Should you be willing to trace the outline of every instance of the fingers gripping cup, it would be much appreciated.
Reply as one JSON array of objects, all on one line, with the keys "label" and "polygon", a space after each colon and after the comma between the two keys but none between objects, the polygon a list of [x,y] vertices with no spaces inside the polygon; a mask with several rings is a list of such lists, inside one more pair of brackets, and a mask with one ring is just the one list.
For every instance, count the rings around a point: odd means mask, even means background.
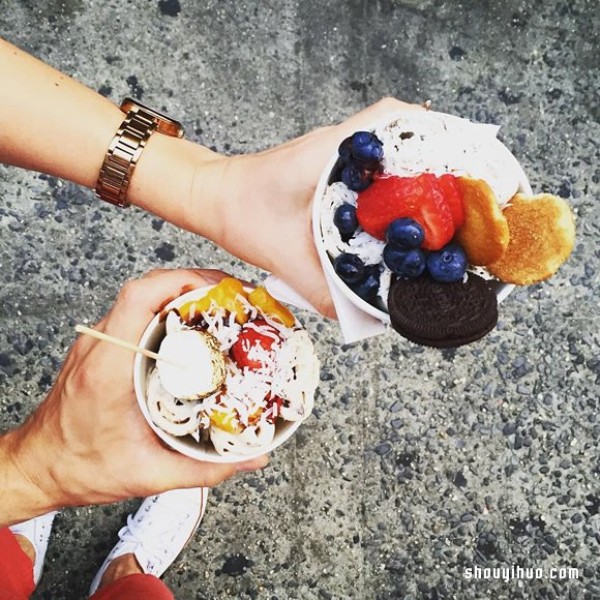
[{"label": "fingers gripping cup", "polygon": [[225,278],[219,284],[192,291],[174,300],[149,324],[140,341],[140,346],[158,353],[158,361],[138,354],[134,368],[134,384],[139,406],[154,432],[169,446],[190,457],[211,462],[236,462],[265,454],[288,440],[311,412],[319,376],[319,363],[309,336],[292,314],[261,287],[250,289],[234,278]]}]

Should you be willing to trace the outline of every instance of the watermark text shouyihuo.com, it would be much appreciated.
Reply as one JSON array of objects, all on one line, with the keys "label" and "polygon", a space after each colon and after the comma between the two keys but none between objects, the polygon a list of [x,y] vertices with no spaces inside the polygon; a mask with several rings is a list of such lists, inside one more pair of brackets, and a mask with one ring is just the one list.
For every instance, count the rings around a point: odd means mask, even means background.
[{"label": "watermark text shouyihuo.com", "polygon": [[579,569],[571,567],[549,568],[533,568],[516,566],[512,565],[511,567],[487,567],[483,568],[479,566],[464,568],[464,579],[483,579],[487,580],[491,579],[502,580],[507,582],[513,580],[528,580],[551,579],[555,580],[578,579],[579,575]]}]

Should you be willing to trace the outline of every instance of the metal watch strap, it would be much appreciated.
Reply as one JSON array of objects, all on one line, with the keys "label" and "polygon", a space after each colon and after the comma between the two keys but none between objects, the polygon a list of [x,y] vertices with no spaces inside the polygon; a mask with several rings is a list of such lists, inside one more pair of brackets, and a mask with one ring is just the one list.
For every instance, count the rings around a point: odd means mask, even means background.
[{"label": "metal watch strap", "polygon": [[122,207],[130,206],[126,197],[130,179],[136,164],[149,138],[158,126],[156,119],[142,108],[137,107],[128,113],[112,141],[109,147],[97,181],[96,192],[100,198],[112,204]]}]

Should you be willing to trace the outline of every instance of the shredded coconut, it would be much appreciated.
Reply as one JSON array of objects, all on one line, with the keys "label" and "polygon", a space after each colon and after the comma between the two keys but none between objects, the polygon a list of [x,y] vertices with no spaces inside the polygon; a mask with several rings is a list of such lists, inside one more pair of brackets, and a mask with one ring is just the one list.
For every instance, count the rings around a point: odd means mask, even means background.
[{"label": "shredded coconut", "polygon": [[333,259],[340,254],[346,252],[357,254],[365,264],[377,264],[381,259],[384,243],[375,239],[359,228],[354,236],[348,242],[344,241],[334,223],[333,218],[336,208],[345,203],[356,206],[357,193],[350,190],[341,182],[335,182],[328,187],[321,206],[321,226],[323,234],[323,239],[326,249]]},{"label": "shredded coconut", "polygon": [[[252,344],[246,339],[243,344],[248,360],[260,363],[260,368],[239,367],[229,356],[225,357],[226,376],[223,387],[202,400],[184,402],[168,394],[156,376],[150,375],[152,383],[148,390],[148,404],[154,423],[173,435],[191,435],[198,442],[206,431],[218,453],[231,452],[242,454],[255,451],[257,447],[269,445],[273,438],[277,419],[298,420],[310,414],[318,378],[319,363],[307,333],[296,323],[290,328],[250,304],[243,296],[237,296],[249,319],[243,327],[255,331],[272,340],[271,348],[267,349],[260,344]],[[211,301],[208,310],[194,316],[190,310],[190,318],[203,324],[202,329],[213,335],[226,355],[239,338],[242,327],[236,320],[236,314],[228,311]],[[240,433],[230,433],[211,424],[211,415],[217,412],[229,415],[227,422],[233,427],[239,429]],[[189,328],[174,308],[167,316],[168,328],[173,330]],[[285,405],[280,409],[271,398],[280,396]],[[258,326],[255,321],[260,318],[267,323]]]},{"label": "shredded coconut", "polygon": [[378,296],[383,304],[387,311],[388,302],[389,288],[390,290],[392,271],[386,266],[380,276],[380,283],[378,292]]},{"label": "shredded coconut", "polygon": [[486,280],[491,280],[500,281],[496,277],[491,274],[485,267],[479,266],[469,265],[466,271],[475,274]]},{"label": "shredded coconut", "polygon": [[448,173],[458,176],[463,175],[478,179],[484,179],[494,191],[501,205],[507,202],[518,190],[521,171],[519,165],[507,149],[497,139],[498,127],[494,125],[474,123],[463,118],[431,111],[422,113],[406,113],[396,119],[391,123],[377,129],[375,133],[383,143],[385,171],[398,176],[413,176],[422,173],[432,173],[439,176]]},{"label": "shredded coconut", "polygon": [[227,352],[236,341],[241,330],[241,326],[236,322],[234,313],[228,313],[222,308],[217,307],[211,303],[211,308],[206,312],[201,313],[203,318],[207,325],[206,330],[214,336],[219,342],[222,351]]},{"label": "shredded coconut", "polygon": [[[439,176],[447,173],[457,176],[465,176],[485,180],[493,190],[501,207],[506,206],[517,191],[523,174],[520,166],[510,152],[497,138],[499,127],[495,125],[474,123],[467,119],[431,111],[402,113],[389,123],[375,129],[375,133],[382,143],[384,155],[382,165],[385,172],[393,175],[410,177],[425,173],[431,173]],[[382,256],[385,243],[372,237],[359,227],[350,239],[344,240],[333,221],[335,211],[343,202],[356,206],[358,195],[341,182],[334,182],[327,187],[320,205],[320,222],[323,244],[332,261],[342,253],[347,252],[358,256],[366,265],[381,264],[385,267],[381,274],[378,297],[386,308],[392,272],[383,264]],[[495,279],[485,268],[469,266],[468,271],[475,273],[487,280]]]}]

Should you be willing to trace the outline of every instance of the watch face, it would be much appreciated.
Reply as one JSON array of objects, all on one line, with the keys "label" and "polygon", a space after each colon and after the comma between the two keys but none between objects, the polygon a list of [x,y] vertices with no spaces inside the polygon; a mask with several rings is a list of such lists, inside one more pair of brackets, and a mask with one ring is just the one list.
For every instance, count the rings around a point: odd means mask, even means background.
[{"label": "watch face", "polygon": [[137,109],[147,114],[156,121],[158,131],[167,135],[180,138],[184,136],[184,129],[181,123],[161,113],[156,111],[137,101],[131,98],[127,97],[122,102],[120,107],[123,112],[128,113],[133,110]]}]

